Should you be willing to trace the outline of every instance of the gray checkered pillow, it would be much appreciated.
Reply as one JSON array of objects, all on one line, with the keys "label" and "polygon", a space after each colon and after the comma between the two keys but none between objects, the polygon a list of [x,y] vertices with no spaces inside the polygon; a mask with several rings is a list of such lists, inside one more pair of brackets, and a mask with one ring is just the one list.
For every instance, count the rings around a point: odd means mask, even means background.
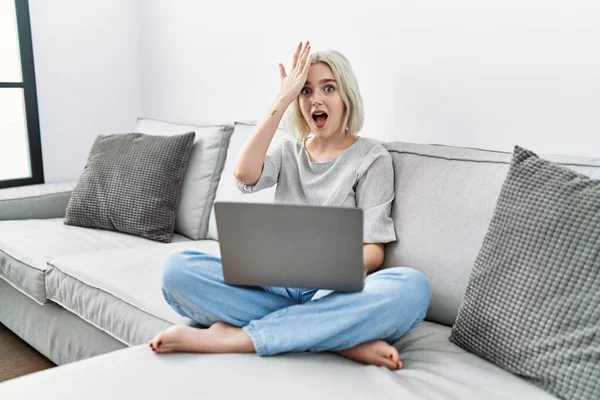
[{"label": "gray checkered pillow", "polygon": [[513,158],[490,225],[474,267],[450,340],[461,347],[486,359],[513,373],[521,376],[560,398],[569,399],[600,399],[600,182],[540,158],[531,151],[515,146]]},{"label": "gray checkered pillow", "polygon": [[186,170],[195,135],[194,131],[183,135],[169,136],[158,136],[135,133],[98,136],[92,147],[86,166],[74,190],[66,211],[64,224],[111,230],[135,235],[162,242],[172,242],[176,213],[181,191],[181,183]]}]

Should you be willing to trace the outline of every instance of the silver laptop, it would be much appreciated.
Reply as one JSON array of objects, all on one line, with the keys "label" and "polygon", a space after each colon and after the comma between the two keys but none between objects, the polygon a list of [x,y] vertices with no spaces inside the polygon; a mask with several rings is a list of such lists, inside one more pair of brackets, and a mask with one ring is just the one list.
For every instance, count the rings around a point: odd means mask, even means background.
[{"label": "silver laptop", "polygon": [[361,291],[364,286],[365,271],[363,267],[363,211],[358,208],[348,208],[317,206],[251,203],[215,202],[215,213],[225,282],[230,284],[254,286],[275,286],[316,289],[327,289],[346,292]]}]

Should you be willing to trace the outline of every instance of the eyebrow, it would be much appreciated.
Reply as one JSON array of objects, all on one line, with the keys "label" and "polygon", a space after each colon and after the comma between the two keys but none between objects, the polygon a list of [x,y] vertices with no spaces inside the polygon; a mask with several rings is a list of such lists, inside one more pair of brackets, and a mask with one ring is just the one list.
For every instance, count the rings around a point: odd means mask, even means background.
[{"label": "eyebrow", "polygon": [[[336,79],[327,78],[329,79],[323,79],[318,82],[321,84],[327,83],[329,82],[333,82],[337,84],[338,83],[334,80]],[[307,86],[312,84],[308,81],[306,81]]]}]

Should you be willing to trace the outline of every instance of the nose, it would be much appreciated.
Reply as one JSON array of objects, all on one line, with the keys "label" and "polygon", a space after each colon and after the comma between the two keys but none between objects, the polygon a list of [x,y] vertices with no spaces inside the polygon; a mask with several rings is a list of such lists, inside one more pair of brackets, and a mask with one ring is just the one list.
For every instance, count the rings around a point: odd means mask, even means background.
[{"label": "nose", "polygon": [[314,106],[323,104],[321,99],[321,95],[316,92],[318,91],[314,91],[312,95],[310,101],[311,99],[311,105]]}]

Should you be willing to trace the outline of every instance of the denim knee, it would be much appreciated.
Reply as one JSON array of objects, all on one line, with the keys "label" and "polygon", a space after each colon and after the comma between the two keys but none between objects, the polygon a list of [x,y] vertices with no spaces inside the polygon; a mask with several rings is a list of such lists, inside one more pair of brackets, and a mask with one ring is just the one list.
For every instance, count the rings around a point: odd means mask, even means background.
[{"label": "denim knee", "polygon": [[394,290],[392,296],[401,304],[406,304],[409,297],[410,298],[410,302],[415,308],[415,312],[422,318],[424,318],[428,309],[432,296],[430,283],[426,276],[416,269],[407,267],[398,267],[388,269],[389,273],[393,274],[397,274],[403,283],[403,288],[400,290]]},{"label": "denim knee", "polygon": [[431,288],[428,278],[421,272],[411,268],[407,269],[411,271],[409,275],[410,277],[411,287],[413,288],[414,292],[420,299],[419,303],[422,304],[423,308],[424,308],[423,312],[426,313],[428,307],[431,300],[432,295]]},{"label": "denim knee", "polygon": [[184,270],[186,266],[185,254],[186,250],[184,249],[174,249],[164,259],[161,270],[162,278],[162,287],[164,291],[171,293],[182,287],[185,280],[185,275]]}]

